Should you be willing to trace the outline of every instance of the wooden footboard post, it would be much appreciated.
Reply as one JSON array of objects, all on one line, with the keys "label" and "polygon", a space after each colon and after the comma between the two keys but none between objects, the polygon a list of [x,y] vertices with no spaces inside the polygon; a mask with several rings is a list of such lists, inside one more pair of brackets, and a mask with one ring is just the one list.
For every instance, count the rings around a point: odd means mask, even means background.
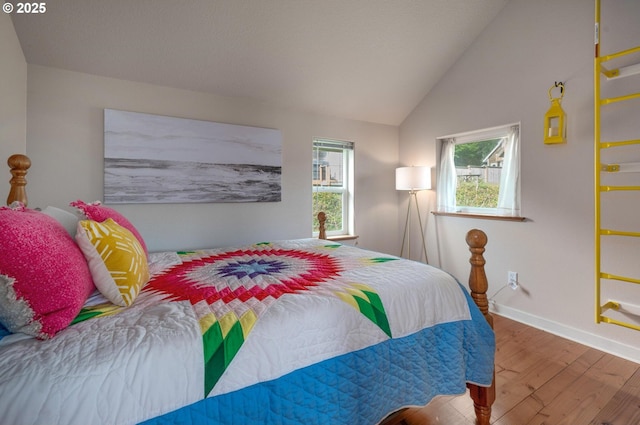
[{"label": "wooden footboard post", "polygon": [[326,228],[325,230],[326,214],[323,212],[318,212],[317,216],[319,223],[319,239],[326,239]]},{"label": "wooden footboard post", "polygon": [[[482,230],[474,229],[468,232],[466,238],[467,243],[471,252],[471,256],[470,260],[471,268],[469,280],[469,286],[472,298],[492,328],[493,328],[493,319],[489,311],[488,299],[486,293],[488,289],[488,283],[484,267],[486,262],[483,255],[487,241],[487,236]],[[491,407],[495,399],[495,372],[491,387],[482,387],[472,384],[468,384],[476,415],[476,423],[479,425],[490,425]]]},{"label": "wooden footboard post", "polygon": [[20,154],[14,154],[8,158],[7,162],[10,168],[10,171],[13,177],[10,181],[11,188],[7,200],[7,205],[9,205],[15,201],[21,201],[26,207],[27,203],[27,197],[25,187],[27,183],[25,176],[26,176],[27,172],[31,165],[31,161],[27,156]]}]

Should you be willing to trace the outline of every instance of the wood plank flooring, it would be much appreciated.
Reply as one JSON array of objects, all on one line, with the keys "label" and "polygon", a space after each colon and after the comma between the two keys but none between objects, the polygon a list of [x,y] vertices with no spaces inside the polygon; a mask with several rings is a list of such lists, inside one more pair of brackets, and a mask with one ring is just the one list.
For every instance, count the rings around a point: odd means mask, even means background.
[{"label": "wood plank flooring", "polygon": [[[496,386],[497,400],[493,406],[492,425],[640,425],[640,365],[496,315],[494,324],[496,333]],[[408,409],[390,418],[383,425],[475,425],[475,418],[472,403],[468,395],[438,397],[425,407]]]}]

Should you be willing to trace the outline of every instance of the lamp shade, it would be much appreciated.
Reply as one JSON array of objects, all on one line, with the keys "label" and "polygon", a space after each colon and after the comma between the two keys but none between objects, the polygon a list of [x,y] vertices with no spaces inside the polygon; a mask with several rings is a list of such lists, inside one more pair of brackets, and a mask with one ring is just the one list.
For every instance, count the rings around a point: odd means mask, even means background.
[{"label": "lamp shade", "polygon": [[396,168],[396,190],[418,190],[431,189],[431,168],[427,166],[412,166],[408,167],[402,167]]}]

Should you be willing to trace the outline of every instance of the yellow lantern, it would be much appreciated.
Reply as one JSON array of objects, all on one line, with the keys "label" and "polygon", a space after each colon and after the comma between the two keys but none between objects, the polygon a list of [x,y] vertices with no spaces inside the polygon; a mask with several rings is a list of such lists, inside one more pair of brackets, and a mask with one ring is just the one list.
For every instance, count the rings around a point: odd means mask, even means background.
[{"label": "yellow lantern", "polygon": [[[544,144],[553,144],[566,143],[566,115],[560,105],[564,94],[564,84],[561,82],[556,84],[550,88],[548,92],[551,103],[551,106],[545,115],[545,123]],[[560,98],[553,98],[552,93],[553,89],[559,87],[560,89]]]}]

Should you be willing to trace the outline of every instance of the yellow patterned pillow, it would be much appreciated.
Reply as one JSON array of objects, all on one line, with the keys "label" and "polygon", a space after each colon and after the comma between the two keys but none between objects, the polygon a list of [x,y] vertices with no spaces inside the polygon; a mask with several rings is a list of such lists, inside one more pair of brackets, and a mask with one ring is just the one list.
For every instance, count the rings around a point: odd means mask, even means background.
[{"label": "yellow patterned pillow", "polygon": [[101,223],[90,220],[82,220],[78,222],[76,236],[76,240],[87,260],[95,285],[104,296],[116,305],[125,306],[131,305],[149,279],[149,273],[146,255],[140,243],[131,232],[111,219],[107,219]]}]

